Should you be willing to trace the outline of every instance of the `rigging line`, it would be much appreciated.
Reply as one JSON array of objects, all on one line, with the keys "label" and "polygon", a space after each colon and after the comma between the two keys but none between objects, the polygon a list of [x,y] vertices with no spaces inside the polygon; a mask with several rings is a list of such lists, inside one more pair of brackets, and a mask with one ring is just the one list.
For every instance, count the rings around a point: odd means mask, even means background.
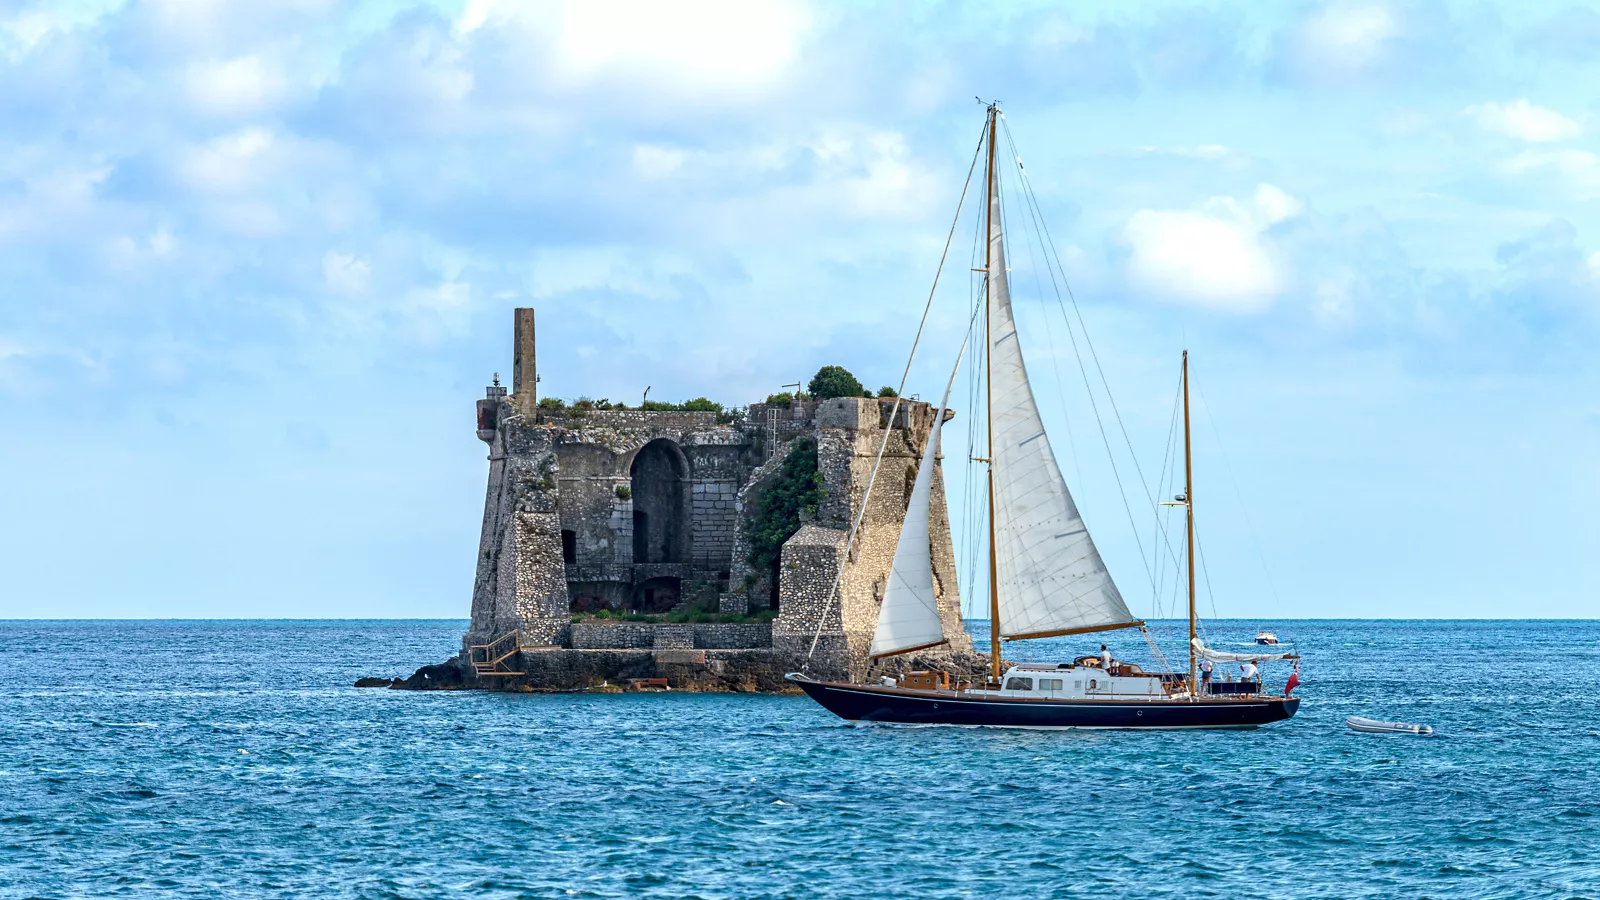
[{"label": "rigging line", "polygon": [[[1072,329],[1070,320],[1067,320],[1068,332],[1096,419],[1114,476],[1139,552],[1142,564],[1150,581],[1153,594],[1155,590],[1155,581],[1150,562],[1143,549],[1143,545],[1138,526],[1132,513],[1108,437],[1105,430],[1103,420],[1098,411],[1098,406],[1083,363],[1082,353],[1078,350],[1075,336]],[[1036,202],[1036,198],[1031,196],[1031,188],[1027,187],[1026,173],[1021,170],[1020,160],[1012,143],[1013,159],[1017,160],[1022,183],[1024,187],[1024,199],[1035,222],[1040,228],[1041,235],[1047,233],[1038,221],[1040,215]],[[1059,287],[1055,287],[1055,276],[1052,271],[1051,279],[1057,293],[1058,305],[1060,301]],[[1007,126],[1007,141],[1011,142],[1009,130]]]},{"label": "rigging line", "polygon": [[1228,456],[1223,446],[1219,430],[1212,415],[1203,391],[1197,388],[1196,392],[1200,395],[1201,403],[1218,444],[1218,448],[1233,487],[1247,526],[1247,530],[1267,578],[1275,606],[1281,609],[1281,599],[1271,570],[1256,534],[1255,530]]},{"label": "rigging line", "polygon": [[[843,557],[839,562],[828,598],[824,603],[823,610],[830,608],[838,593],[845,565],[850,560],[853,547],[868,506],[868,500],[903,401],[905,386],[923,334],[942,272],[975,170],[976,164],[987,138],[987,121],[974,153],[933,281],[889,417],[867,484],[863,492],[860,508],[847,536]],[[819,614],[817,628],[806,659],[808,664],[814,655],[826,620],[825,614]]]},{"label": "rigging line", "polygon": [[[1164,447],[1164,452],[1157,489],[1160,496],[1166,496],[1170,491],[1170,485],[1175,474],[1173,465],[1176,454],[1176,438],[1182,395],[1182,372],[1180,367],[1179,380],[1174,395],[1172,412],[1169,418],[1169,430]],[[1158,582],[1164,583],[1164,560],[1157,553],[1157,562]],[[1157,535],[1153,535],[1153,540],[1159,537],[1164,525],[1159,514],[1156,526]],[[1163,604],[1157,611],[1165,619],[1166,608]],[[1173,570],[1176,578],[1177,572],[1176,565]]]},{"label": "rigging line", "polygon": [[[958,571],[966,573],[966,590],[961,596],[969,601],[975,594],[979,542],[977,535],[983,526],[975,501],[977,478],[975,451],[982,436],[979,432],[978,395],[981,386],[978,373],[986,361],[987,341],[982,341],[974,348],[972,365],[968,367],[967,394],[969,417],[966,423],[967,441],[964,469],[962,533],[962,558],[965,563]],[[971,315],[976,315],[982,304],[979,281],[974,270],[982,248],[983,217],[975,216],[973,238],[969,264],[969,309]],[[976,500],[986,502],[986,495]]]},{"label": "rigging line", "polygon": [[1209,566],[1206,561],[1198,528],[1196,525],[1195,532],[1196,547],[1200,562],[1200,566],[1206,585],[1207,595],[1210,603],[1213,618],[1220,619],[1215,603],[1214,593],[1209,576]]},{"label": "rigging line", "polygon": [[[1056,357],[1057,353],[1053,337],[1053,329],[1048,309],[1041,318],[1044,324],[1049,347],[1052,372],[1057,388],[1057,395],[1062,411],[1062,419],[1067,435],[1077,484],[1082,485],[1087,483],[1082,473],[1080,455],[1077,451],[1075,437],[1071,425],[1073,417],[1067,408],[1065,391]],[[1042,302],[1044,295],[1038,269],[1033,260],[1033,246],[1024,242],[1023,246],[1028,253],[1030,273],[1035,281],[1037,293]],[[1034,228],[1034,241],[1040,244],[1040,263],[1048,267],[1038,229]]]},{"label": "rigging line", "polygon": [[[1141,486],[1153,511],[1157,510],[1156,504],[1149,490],[1148,482],[1145,478],[1123,421],[1108,382],[1089,334],[1079,306],[1073,293],[1053,241],[1048,232],[1048,226],[1043,222],[1042,209],[1038,214],[1040,228],[1046,240],[1049,251],[1054,258],[1055,268],[1060,271],[1061,280],[1060,285],[1056,287],[1058,304],[1060,304],[1060,290],[1064,287],[1076,313],[1092,358],[1095,363],[1101,382],[1118,423],[1136,470],[1139,476]],[[1038,209],[1037,197],[1015,150],[1014,141],[1009,131],[1009,126],[1002,116],[1002,123],[1005,127],[1008,142],[1018,163],[1021,179],[1025,189],[1025,196],[1030,199],[1035,209]],[[1163,527],[1163,537],[1169,554],[1176,563],[1176,554],[1171,545],[1170,535]],[[1136,525],[1135,538],[1143,554],[1142,542],[1138,537]],[[1055,285],[1055,272],[1051,271],[1052,284]],[[1066,318],[1065,305],[1061,304],[1063,317]],[[1068,318],[1069,334],[1072,322]],[[1113,460],[1112,468],[1116,475],[1116,468]],[[1121,488],[1120,475],[1118,477],[1119,491]],[[1082,368],[1081,354],[1079,363]],[[1084,376],[1087,384],[1086,372]],[[1124,502],[1126,506],[1126,496]]]}]

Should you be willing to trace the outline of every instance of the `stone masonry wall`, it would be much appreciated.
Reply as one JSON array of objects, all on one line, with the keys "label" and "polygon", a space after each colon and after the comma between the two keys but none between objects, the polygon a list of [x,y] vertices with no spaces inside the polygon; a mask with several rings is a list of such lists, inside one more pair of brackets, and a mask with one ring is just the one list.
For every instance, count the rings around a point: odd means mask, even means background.
[{"label": "stone masonry wall", "polygon": [[[821,627],[816,674],[862,672],[906,506],[906,494],[932,428],[931,405],[905,400],[890,422],[894,400],[843,398],[778,405],[752,404],[745,419],[722,423],[717,413],[520,410],[498,385],[477,403],[477,434],[489,444],[489,473],[466,645],[484,643],[517,629],[525,645],[663,651],[772,647],[787,665],[807,651]],[[771,573],[751,571],[743,525],[754,490],[780,468],[790,442],[803,435],[816,441],[824,498],[816,512],[781,548],[777,588],[779,617],[771,623],[662,624],[572,621],[575,600],[582,610],[616,609],[637,603],[699,603],[710,597],[723,612],[739,614],[769,605]],[[954,653],[972,650],[960,619],[954,556],[940,470],[936,469],[930,547],[941,616]],[[635,560],[634,523],[648,524],[647,560]],[[845,559],[847,532],[859,514],[861,527]],[[870,497],[865,491],[882,445],[884,449]],[[654,441],[635,473],[634,460]],[[649,486],[641,509],[637,490]]]},{"label": "stone masonry wall", "polygon": [[696,649],[751,649],[771,646],[771,623],[702,623],[666,624],[623,622],[584,622],[571,625],[571,644],[574,649],[612,649],[653,648],[661,645],[663,631],[682,631],[688,634],[687,646]]}]

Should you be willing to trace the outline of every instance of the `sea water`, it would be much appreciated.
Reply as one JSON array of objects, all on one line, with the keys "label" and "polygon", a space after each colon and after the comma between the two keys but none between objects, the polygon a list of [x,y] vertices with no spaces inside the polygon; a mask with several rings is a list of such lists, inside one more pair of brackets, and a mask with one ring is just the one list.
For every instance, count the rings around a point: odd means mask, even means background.
[{"label": "sea water", "polygon": [[[693,694],[541,695],[353,689],[357,676],[404,674],[456,651],[464,622],[0,622],[0,897],[1177,897],[1600,897],[1600,622],[1257,621],[1210,624],[1212,641],[1243,640],[1268,627],[1305,654],[1299,716],[1255,731],[1034,731],[846,725],[803,697]],[[1342,722],[1350,714],[1432,724],[1435,737],[1351,733]],[[1038,642],[1036,659],[1098,652],[1100,637]],[[1149,660],[1136,634],[1109,639],[1118,657]],[[1288,669],[1275,662],[1265,674],[1280,685]]]}]

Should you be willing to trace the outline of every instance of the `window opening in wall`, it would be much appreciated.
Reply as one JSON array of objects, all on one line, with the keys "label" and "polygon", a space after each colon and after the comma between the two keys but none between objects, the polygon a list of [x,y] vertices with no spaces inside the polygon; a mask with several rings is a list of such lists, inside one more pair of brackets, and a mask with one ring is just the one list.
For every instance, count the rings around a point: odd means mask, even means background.
[{"label": "window opening in wall", "polygon": [[574,530],[566,529],[562,529],[561,535],[563,562],[568,564],[572,564],[576,563],[576,534]]},{"label": "window opening in wall", "polygon": [[1027,690],[1031,691],[1033,688],[1033,678],[1013,677],[1006,682],[1006,690]]}]

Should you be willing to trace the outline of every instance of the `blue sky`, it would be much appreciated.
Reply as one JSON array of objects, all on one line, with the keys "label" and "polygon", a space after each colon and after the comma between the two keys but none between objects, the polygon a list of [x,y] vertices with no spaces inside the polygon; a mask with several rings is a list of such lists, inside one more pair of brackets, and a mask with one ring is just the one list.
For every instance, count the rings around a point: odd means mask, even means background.
[{"label": "blue sky", "polygon": [[[836,362],[875,386],[897,380],[983,115],[973,95],[1001,98],[1143,469],[1160,468],[1180,350],[1195,355],[1197,501],[1217,613],[1244,616],[1593,616],[1600,612],[1600,362],[1600,11],[1561,3],[1015,4],[728,2],[676,8],[640,3],[339,3],[323,0],[0,3],[0,617],[465,616],[487,463],[472,430],[472,404],[493,372],[509,371],[511,308],[538,308],[542,389],[557,396],[754,399]],[[1063,466],[1132,606],[1151,612],[1150,587],[1061,331],[1018,248],[1016,302]],[[964,323],[965,278],[943,293],[910,390],[935,395]]]}]

